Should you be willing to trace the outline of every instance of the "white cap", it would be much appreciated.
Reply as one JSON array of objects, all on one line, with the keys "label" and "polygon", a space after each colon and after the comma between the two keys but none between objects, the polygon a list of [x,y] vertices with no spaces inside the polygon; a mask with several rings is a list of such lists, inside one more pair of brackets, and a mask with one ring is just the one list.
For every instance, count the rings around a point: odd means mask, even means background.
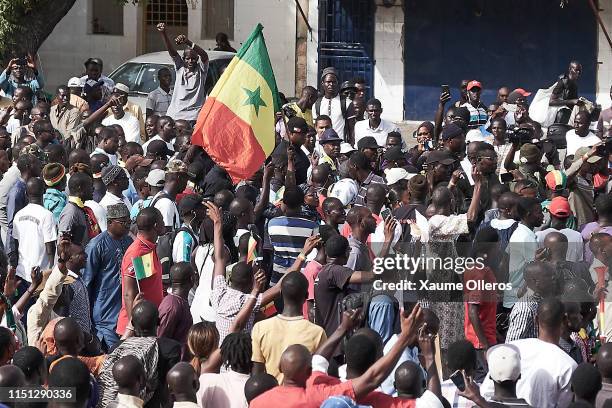
[{"label": "white cap", "polygon": [[328,197],[333,197],[337,198],[342,202],[343,206],[346,206],[353,203],[357,196],[359,191],[359,187],[353,179],[345,178],[340,180],[331,186],[330,187],[328,193]]},{"label": "white cap", "polygon": [[487,356],[489,371],[489,375],[492,380],[496,382],[511,381],[515,381],[519,379],[521,373],[520,352],[518,348],[511,344],[500,344],[488,349]]},{"label": "white cap", "polygon": [[124,84],[120,83],[116,83],[113,89],[124,93],[129,93],[130,91],[128,86]]},{"label": "white cap", "polygon": [[340,154],[344,154],[355,151],[357,150],[350,144],[346,142],[342,142],[340,146]]},{"label": "white cap", "polygon": [[408,180],[417,174],[412,174],[407,172],[404,168],[392,168],[385,171],[385,176],[387,181],[387,185],[392,185],[404,179]]},{"label": "white cap", "polygon": [[82,83],[79,77],[73,77],[69,79],[67,85],[69,87],[82,87]]},{"label": "white cap", "polygon": [[164,185],[165,181],[165,171],[161,169],[155,169],[150,171],[146,179],[144,180],[151,186],[156,187],[160,187]]}]

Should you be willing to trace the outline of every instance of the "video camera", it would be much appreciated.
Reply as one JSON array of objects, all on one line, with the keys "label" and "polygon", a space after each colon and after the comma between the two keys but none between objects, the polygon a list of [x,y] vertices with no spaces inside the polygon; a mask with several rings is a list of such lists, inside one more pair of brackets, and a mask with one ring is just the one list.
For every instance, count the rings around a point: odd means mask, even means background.
[{"label": "video camera", "polygon": [[530,126],[524,126],[520,127],[516,126],[507,130],[506,134],[510,143],[517,143],[521,145],[528,143],[532,143],[532,142],[535,137],[535,133],[534,129]]}]

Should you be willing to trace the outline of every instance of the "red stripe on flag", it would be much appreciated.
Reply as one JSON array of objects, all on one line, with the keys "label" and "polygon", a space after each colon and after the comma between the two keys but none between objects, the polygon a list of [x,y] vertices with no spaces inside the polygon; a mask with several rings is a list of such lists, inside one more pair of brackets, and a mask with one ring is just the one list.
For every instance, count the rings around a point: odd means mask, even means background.
[{"label": "red stripe on flag", "polygon": [[224,104],[213,97],[209,97],[200,113],[190,143],[202,146],[212,159],[227,171],[234,183],[247,179],[253,175],[264,163],[266,156],[250,125],[243,120]]}]

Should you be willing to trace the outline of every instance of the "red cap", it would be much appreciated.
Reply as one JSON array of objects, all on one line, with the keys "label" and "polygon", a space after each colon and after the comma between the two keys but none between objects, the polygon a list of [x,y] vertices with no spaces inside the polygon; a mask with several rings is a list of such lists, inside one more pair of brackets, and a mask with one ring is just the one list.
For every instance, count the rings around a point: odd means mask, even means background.
[{"label": "red cap", "polygon": [[528,92],[522,88],[518,88],[513,91],[518,93],[524,97],[527,97],[531,95],[531,92]]},{"label": "red cap", "polygon": [[567,198],[560,196],[553,198],[550,204],[549,208],[549,212],[553,215],[559,218],[566,218],[571,215],[571,211],[569,203]]},{"label": "red cap", "polygon": [[471,88],[476,87],[482,89],[482,86],[480,82],[475,80],[471,80],[467,85],[467,90],[471,90]]}]

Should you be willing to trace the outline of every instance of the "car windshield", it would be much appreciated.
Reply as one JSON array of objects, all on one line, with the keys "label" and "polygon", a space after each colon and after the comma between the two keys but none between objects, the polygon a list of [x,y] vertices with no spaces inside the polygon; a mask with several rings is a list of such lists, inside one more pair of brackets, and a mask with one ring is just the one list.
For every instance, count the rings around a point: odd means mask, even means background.
[{"label": "car windshield", "polygon": [[[137,94],[148,94],[159,86],[157,78],[157,72],[162,68],[166,68],[170,69],[172,76],[172,87],[175,80],[175,71],[173,65],[167,64],[143,63],[127,62],[109,76],[116,83],[123,83],[129,87],[130,93]],[[218,79],[231,60],[231,58],[210,60],[208,73],[205,86],[208,95]]]}]

